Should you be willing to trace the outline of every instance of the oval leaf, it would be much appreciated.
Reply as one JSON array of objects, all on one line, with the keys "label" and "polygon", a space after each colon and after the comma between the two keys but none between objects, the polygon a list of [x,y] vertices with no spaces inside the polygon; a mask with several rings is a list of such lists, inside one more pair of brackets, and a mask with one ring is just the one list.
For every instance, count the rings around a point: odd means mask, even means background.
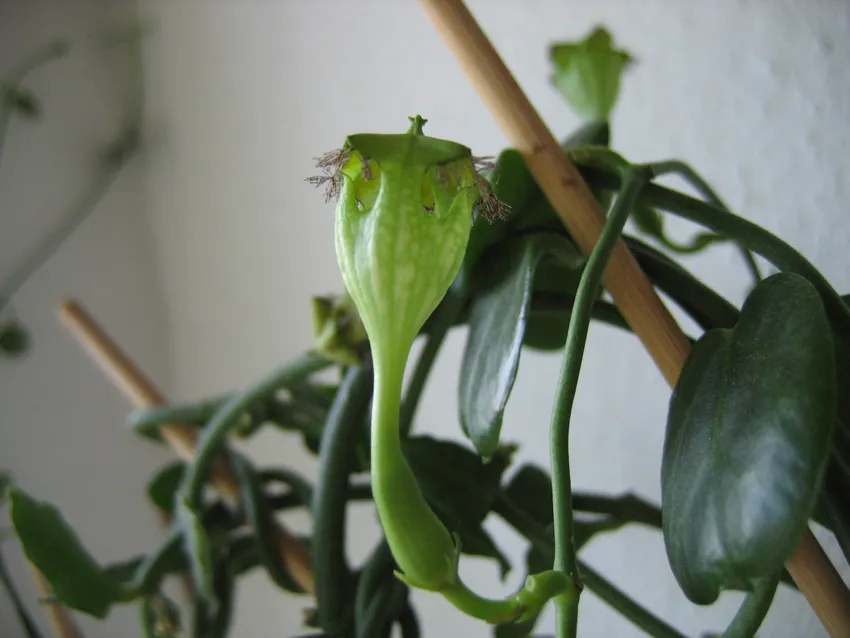
[{"label": "oval leaf", "polygon": [[583,258],[569,241],[557,235],[540,233],[523,237],[495,247],[483,264],[488,274],[482,290],[472,302],[469,321],[469,332],[462,363],[460,386],[460,412],[462,428],[483,458],[490,458],[498,444],[503,415],[516,376],[533,287],[535,270],[543,258],[554,258],[560,263],[577,268],[583,263]]},{"label": "oval leaf", "polygon": [[568,102],[583,120],[607,120],[619,95],[621,76],[633,58],[625,51],[614,47],[610,34],[603,27],[597,27],[581,41],[556,43],[550,47],[550,58],[554,68],[552,81]]},{"label": "oval leaf", "polygon": [[87,551],[75,533],[67,523],[57,508],[50,504],[35,500],[15,487],[9,494],[12,522],[28,559],[43,575],[50,584],[53,595],[64,605],[100,619],[106,618],[111,605],[124,599],[124,593],[119,584],[108,575]]},{"label": "oval leaf", "polygon": [[411,437],[403,442],[403,451],[427,502],[446,523],[451,531],[456,531],[453,526],[461,517],[466,523],[479,524],[486,517],[498,495],[502,476],[510,461],[514,449],[505,447],[497,449],[491,461],[486,464],[471,450],[452,442],[439,440],[425,436]]},{"label": "oval leaf", "polygon": [[797,275],[777,274],[761,282],[748,297],[736,327],[709,331],[697,342],[683,370],[671,399],[662,465],[662,495],[663,529],[669,562],[682,589],[690,600],[701,605],[714,602],[722,589],[751,588],[756,579],[769,577],[779,571],[799,544],[815,505],[829,451],[835,411],[835,365],[832,341],[823,306],[813,286]]}]

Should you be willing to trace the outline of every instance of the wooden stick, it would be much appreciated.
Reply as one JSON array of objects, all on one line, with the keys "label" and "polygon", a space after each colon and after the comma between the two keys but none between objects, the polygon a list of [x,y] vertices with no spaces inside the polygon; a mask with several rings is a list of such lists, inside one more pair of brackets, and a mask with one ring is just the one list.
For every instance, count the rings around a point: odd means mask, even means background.
[{"label": "wooden stick", "polygon": [[[90,356],[136,408],[145,408],[165,405],[164,395],[118,347],[86,311],[74,300],[66,300],[61,304],[59,314],[61,320],[88,352]],[[297,584],[309,594],[314,594],[314,580],[311,557],[308,549],[283,526],[277,525],[277,541],[281,556]],[[231,469],[221,456],[213,464],[210,471],[211,483],[222,498],[235,505],[241,500],[239,485]],[[190,462],[194,456],[197,434],[192,427],[176,424],[160,426],[160,431],[181,458]]]},{"label": "wooden stick", "polygon": [[[573,165],[530,102],[482,30],[461,0],[419,0],[420,4],[511,143],[522,155],[535,179],[581,250],[588,256],[597,242],[605,222],[605,216],[577,169]],[[641,341],[670,385],[674,387],[689,352],[687,339],[624,244],[620,241],[607,267],[604,282],[620,311]],[[832,636],[850,637],[850,594],[813,535],[808,531],[803,543],[786,565],[794,580]]]},{"label": "wooden stick", "polygon": [[[43,605],[45,614],[48,618],[52,628],[55,638],[84,638],[84,635],[74,621],[69,609],[58,603],[50,602]],[[41,572],[35,566],[31,564],[35,582],[42,596],[47,597],[52,597],[51,587]]]},{"label": "wooden stick", "polygon": [[806,595],[807,599],[831,637],[850,637],[850,594],[845,584],[811,531],[808,531],[791,561],[786,564],[786,568],[794,581]]}]

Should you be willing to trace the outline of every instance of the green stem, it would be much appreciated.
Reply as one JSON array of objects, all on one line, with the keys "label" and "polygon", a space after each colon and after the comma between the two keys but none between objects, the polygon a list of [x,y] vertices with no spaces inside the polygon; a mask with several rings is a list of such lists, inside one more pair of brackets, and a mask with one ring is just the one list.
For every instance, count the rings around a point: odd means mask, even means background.
[{"label": "green stem", "polygon": [[230,458],[231,465],[238,480],[242,497],[242,505],[248,525],[253,529],[257,554],[271,579],[281,590],[287,590],[290,586],[291,580],[277,541],[277,528],[274,512],[265,497],[262,480],[245,455],[233,453]]},{"label": "green stem", "polygon": [[18,592],[6,567],[5,561],[0,553],[0,583],[4,587],[12,605],[25,632],[27,638],[41,638],[41,634],[37,626],[29,614]]},{"label": "green stem", "polygon": [[481,597],[468,589],[457,575],[458,548],[457,541],[429,506],[419,487],[415,476],[402,451],[398,425],[401,389],[405,358],[391,351],[383,353],[373,347],[375,390],[372,406],[371,471],[374,500],[387,542],[399,569],[398,577],[411,586],[438,592],[448,601],[466,614],[491,623],[509,622],[520,614],[523,606],[514,597],[504,600],[492,600]]},{"label": "green stem", "polygon": [[394,622],[401,614],[408,601],[409,588],[401,582],[394,579],[390,579],[383,582],[375,593],[363,618],[362,628],[358,626],[358,638],[389,638]]},{"label": "green stem", "polygon": [[201,425],[210,419],[226,402],[230,396],[224,395],[206,399],[195,403],[159,406],[137,410],[130,413],[128,420],[130,427],[137,433],[144,436],[152,436],[161,425],[175,423],[187,425]]},{"label": "green stem", "polygon": [[[313,486],[302,476],[296,472],[285,468],[276,468],[263,470],[259,472],[259,478],[265,489],[268,483],[273,482],[282,483],[290,488],[291,492],[302,502],[310,508],[313,500]],[[353,491],[349,487],[349,500]]]},{"label": "green stem", "polygon": [[467,614],[491,624],[502,624],[516,620],[521,610],[516,603],[510,599],[491,599],[480,596],[468,588],[458,577],[454,584],[440,591],[444,598],[457,608]]},{"label": "green stem", "polygon": [[186,563],[182,556],[182,549],[183,533],[179,526],[175,525],[170,530],[167,537],[157,550],[146,558],[136,573],[134,580],[134,584],[132,588],[140,592],[153,594],[159,590],[162,581],[167,574],[179,568],[185,568]]},{"label": "green stem", "polygon": [[97,207],[117,177],[123,164],[105,167],[90,187],[61,220],[43,239],[38,245],[12,272],[0,286],[0,310],[4,307],[36,271],[40,269],[58,250],[64,243],[82,224]]},{"label": "green stem", "polygon": [[181,491],[187,501],[194,506],[200,501],[210,463],[230,431],[239,425],[240,418],[253,404],[266,398],[281,389],[329,366],[332,363],[319,353],[308,352],[297,359],[280,367],[242,392],[231,397],[216,413],[205,428],[199,440],[194,461],[188,466]]},{"label": "green stem", "polygon": [[[6,79],[0,83],[13,90],[18,90],[25,77],[38,68],[66,54],[69,47],[65,41],[55,41],[37,51],[26,58],[10,71]],[[13,108],[0,92],[0,159],[2,155],[2,151]]]},{"label": "green stem", "polygon": [[[641,192],[638,201],[644,204],[670,213],[703,226],[717,233],[734,239],[761,256],[780,270],[797,274],[806,278],[820,293],[827,312],[831,319],[836,322],[842,331],[850,332],[850,309],[820,272],[799,252],[771,233],[755,224],[723,209],[656,184],[648,184]],[[580,171],[590,184],[602,188],[617,189],[621,180],[617,174],[607,170],[582,166]]]},{"label": "green stem", "polygon": [[[298,493],[293,490],[284,494],[267,497],[269,505],[274,511],[281,511],[302,506],[310,507],[310,501],[305,499]],[[347,497],[347,501],[372,501],[372,492],[371,485],[350,485],[348,490]]]},{"label": "green stem", "polygon": [[343,633],[346,623],[346,606],[352,592],[353,577],[345,556],[347,498],[350,474],[355,464],[355,447],[351,445],[364,423],[372,392],[372,368],[363,366],[352,366],[348,371],[336,395],[323,434],[318,462],[318,475],[312,503],[314,521],[312,543],[316,593],[320,626],[329,634]]},{"label": "green stem", "polygon": [[580,577],[577,570],[574,540],[571,481],[569,466],[569,430],[571,413],[578,382],[591,316],[591,310],[607,263],[631,211],[635,200],[647,178],[644,170],[635,168],[626,169],[621,191],[617,197],[602,233],[588,260],[581,277],[571,315],[558,387],[551,423],[551,456],[555,545],[554,570],[565,573],[572,584],[570,595],[559,596],[556,600],[556,619],[557,638],[567,638],[576,636],[579,595],[581,590]]},{"label": "green stem", "polygon": [[403,440],[410,432],[415,414],[423,391],[431,372],[434,363],[444,340],[463,308],[466,299],[458,290],[453,287],[448,292],[436,310],[430,322],[430,330],[413,372],[403,401],[400,408],[399,425],[400,436]]},{"label": "green stem", "polygon": [[722,638],[752,638],[756,634],[772,604],[778,586],[779,580],[778,575],[775,577],[757,580],[754,585],[754,590],[748,594],[727,629],[722,633]]},{"label": "green stem", "polygon": [[[581,571],[583,582],[588,589],[639,628],[655,638],[685,638],[685,636],[643,607],[582,561],[576,561]],[[536,550],[542,553],[552,555],[554,551],[553,541],[543,526],[503,493],[499,497],[494,506],[494,511],[520,534],[526,538]]]},{"label": "green stem", "polygon": [[[689,165],[679,160],[669,160],[652,164],[656,170],[656,174],[671,173],[679,176],[694,187],[706,201],[719,208],[729,211],[728,207],[706,181]],[[751,251],[736,242],[743,258],[755,282],[758,283],[762,277],[759,267]]]}]

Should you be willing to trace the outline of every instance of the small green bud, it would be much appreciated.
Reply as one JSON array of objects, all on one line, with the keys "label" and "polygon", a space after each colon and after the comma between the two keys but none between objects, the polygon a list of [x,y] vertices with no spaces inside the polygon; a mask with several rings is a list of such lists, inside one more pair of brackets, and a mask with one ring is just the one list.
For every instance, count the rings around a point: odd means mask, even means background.
[{"label": "small green bud", "polygon": [[622,73],[633,60],[627,52],[614,48],[610,34],[603,28],[597,27],[583,41],[558,43],[550,46],[550,59],[555,68],[552,78],[554,84],[581,118],[591,121],[607,120],[618,97]]},{"label": "small green bud", "polygon": [[338,297],[313,297],[312,301],[314,338],[316,349],[335,362],[345,365],[358,365],[362,360],[362,356],[367,346],[367,334],[351,297],[346,293]]}]

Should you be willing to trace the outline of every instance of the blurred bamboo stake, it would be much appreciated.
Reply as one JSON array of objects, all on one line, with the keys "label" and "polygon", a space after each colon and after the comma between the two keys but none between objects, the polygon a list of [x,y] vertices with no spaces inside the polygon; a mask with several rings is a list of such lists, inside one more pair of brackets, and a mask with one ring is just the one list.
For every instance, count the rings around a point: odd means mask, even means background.
[{"label": "blurred bamboo stake", "polygon": [[[571,235],[585,254],[590,254],[598,239],[605,222],[605,216],[577,169],[573,165],[530,102],[462,0],[418,0],[423,9],[512,145],[522,154],[531,172]],[[689,352],[687,339],[622,241],[620,241],[608,265],[604,281],[622,314],[643,343],[670,385],[674,387]],[[808,531],[801,546],[785,566],[832,637],[850,638],[850,593],[812,533]]]},{"label": "blurred bamboo stake", "polygon": [[[119,348],[79,303],[73,300],[66,300],[61,304],[59,312],[60,319],[112,382],[136,409],[166,405],[165,397],[133,362]],[[309,550],[283,526],[277,525],[277,540],[282,559],[298,585],[309,594],[314,594],[314,578]],[[210,469],[210,482],[222,498],[232,505],[237,505],[241,499],[239,485],[231,469],[223,457],[218,457]],[[182,459],[190,462],[194,456],[197,436],[195,429],[185,425],[171,424],[159,428],[162,436]]]},{"label": "blurred bamboo stake", "polygon": [[[50,602],[43,605],[44,611],[50,622],[55,638],[84,638],[83,634],[74,621],[69,609],[58,603]],[[33,565],[31,565],[35,581],[41,595],[45,597],[52,597],[51,587],[40,571]]]}]

